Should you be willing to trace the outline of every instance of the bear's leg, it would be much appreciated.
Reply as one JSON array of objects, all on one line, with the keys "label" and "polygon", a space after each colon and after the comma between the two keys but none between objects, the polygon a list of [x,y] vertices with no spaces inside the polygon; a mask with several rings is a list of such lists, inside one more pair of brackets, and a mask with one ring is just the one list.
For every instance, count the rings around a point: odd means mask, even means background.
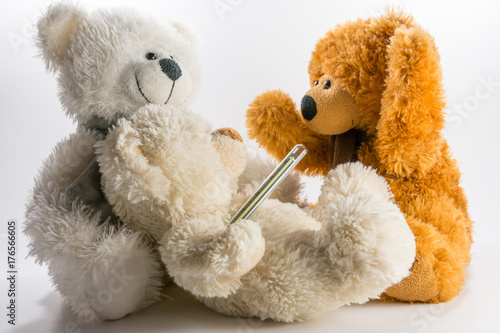
[{"label": "bear's leg", "polygon": [[47,263],[53,283],[81,322],[91,323],[107,319],[117,319],[148,305],[159,299],[164,271],[158,256],[141,240],[140,235],[120,227],[101,226],[98,216],[78,205],[68,203],[65,194],[54,194],[50,195],[37,194],[27,214],[27,225],[25,231],[31,238],[31,254],[37,257],[37,261]]},{"label": "bear's leg", "polygon": [[[372,298],[377,298],[386,288],[399,281],[408,274],[415,255],[415,247],[413,236],[397,206],[375,194],[362,193],[351,195],[343,199],[338,199],[326,208],[324,220],[319,230],[300,230],[266,240],[266,251],[263,258],[255,268],[240,278],[242,287],[226,298],[203,298],[204,303],[217,311],[227,315],[250,317],[288,322],[307,320],[327,311],[352,303],[363,303]],[[296,219],[304,219],[309,217],[296,214]],[[288,224],[298,222],[288,220]]]},{"label": "bear's leg", "polygon": [[421,218],[413,216],[407,216],[407,222],[416,235],[417,253],[411,274],[396,285],[388,289],[382,299],[387,300],[395,300],[415,302],[427,302],[432,303],[449,301],[458,295],[464,283],[466,268],[470,260],[470,248],[471,244],[470,229],[470,222],[463,212],[456,207],[456,202],[451,198],[445,195],[438,196],[427,192],[428,197],[422,197],[409,205],[428,205],[412,211],[425,212],[425,216]]}]

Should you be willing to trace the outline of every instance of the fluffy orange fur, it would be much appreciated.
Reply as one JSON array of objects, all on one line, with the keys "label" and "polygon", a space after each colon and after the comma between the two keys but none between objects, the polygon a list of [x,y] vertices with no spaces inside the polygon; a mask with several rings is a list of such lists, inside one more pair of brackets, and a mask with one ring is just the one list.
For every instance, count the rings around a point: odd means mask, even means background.
[{"label": "fluffy orange fur", "polygon": [[[414,22],[413,18],[396,11],[389,10],[383,16],[338,25],[318,41],[309,64],[310,85],[324,75],[330,75],[343,84],[354,97],[361,114],[361,121],[357,128],[366,132],[367,138],[357,150],[359,161],[376,169],[389,183],[396,200],[415,236],[417,245],[417,255],[411,274],[400,283],[388,289],[381,299],[415,302],[437,302],[448,301],[458,295],[464,283],[466,267],[470,261],[472,223],[467,212],[467,200],[460,185],[460,174],[455,160],[451,158],[449,147],[441,133],[445,120],[443,109],[445,105],[439,54],[431,36]],[[329,170],[328,158],[329,136],[316,133],[308,127],[289,96],[281,91],[268,91],[256,98],[247,112],[248,137],[254,139],[272,155],[281,160],[296,143],[304,143],[310,152],[297,167],[307,175],[326,175]]]}]

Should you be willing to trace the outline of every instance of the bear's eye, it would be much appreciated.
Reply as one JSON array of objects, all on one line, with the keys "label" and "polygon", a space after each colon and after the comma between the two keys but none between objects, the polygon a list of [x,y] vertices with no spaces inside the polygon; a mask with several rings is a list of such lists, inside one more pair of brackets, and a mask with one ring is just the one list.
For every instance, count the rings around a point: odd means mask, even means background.
[{"label": "bear's eye", "polygon": [[314,86],[317,86],[319,82],[320,81],[315,81],[314,84]]},{"label": "bear's eye", "polygon": [[324,89],[329,89],[331,85],[331,82],[328,80],[324,82]]},{"label": "bear's eye", "polygon": [[157,59],[157,55],[154,53],[150,52],[145,55],[146,59],[151,60],[155,60]]}]

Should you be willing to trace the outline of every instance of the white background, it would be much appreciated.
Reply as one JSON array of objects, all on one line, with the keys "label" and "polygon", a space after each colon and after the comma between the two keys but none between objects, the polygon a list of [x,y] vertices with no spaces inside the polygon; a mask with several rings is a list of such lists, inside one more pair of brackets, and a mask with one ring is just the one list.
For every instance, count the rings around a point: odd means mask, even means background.
[{"label": "white background", "polygon": [[[181,290],[171,286],[165,291],[171,298],[127,318],[93,327],[80,326],[51,286],[45,267],[37,266],[32,258],[26,258],[27,239],[21,234],[25,203],[38,168],[56,143],[74,130],[75,126],[61,111],[54,77],[46,72],[43,64],[31,42],[32,27],[48,2],[26,0],[22,1],[3,1],[0,5],[0,226],[0,327],[19,332],[124,332],[197,331],[251,332],[260,330],[291,331],[303,330],[351,332],[500,332],[497,312],[500,289],[497,285],[500,223],[496,210],[500,203],[498,172],[500,168],[498,135],[500,92],[500,2],[496,1],[284,1],[249,0],[165,1],[156,0],[82,1],[87,7],[126,5],[155,14],[162,18],[181,17],[195,23],[201,40],[201,60],[203,68],[202,90],[195,108],[217,127],[232,126],[246,138],[244,119],[246,108],[256,95],[268,89],[281,89],[290,93],[297,104],[308,89],[307,64],[316,41],[338,23],[377,14],[389,5],[400,6],[433,35],[441,54],[448,105],[448,124],[444,132],[455,156],[459,161],[472,218],[475,222],[475,242],[466,285],[461,295],[450,303],[438,305],[385,304],[377,302],[343,308],[302,324],[288,325],[223,317],[207,309]],[[6,223],[13,218],[18,223],[18,245],[17,326],[12,327],[6,323],[7,288],[6,281]],[[318,180],[309,181],[308,196],[312,201],[317,196]],[[226,11],[216,11],[217,5],[226,5]]]}]

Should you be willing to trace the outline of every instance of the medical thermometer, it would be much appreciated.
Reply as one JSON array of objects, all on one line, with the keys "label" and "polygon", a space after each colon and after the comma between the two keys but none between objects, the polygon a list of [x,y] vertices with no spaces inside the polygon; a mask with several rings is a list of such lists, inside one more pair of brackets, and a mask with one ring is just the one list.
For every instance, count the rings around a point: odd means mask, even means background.
[{"label": "medical thermometer", "polygon": [[248,218],[255,210],[272,192],[286,177],[307,153],[307,150],[305,146],[301,144],[297,144],[271,173],[261,185],[256,192],[238,211],[230,220],[230,224],[234,223],[242,219]]}]

